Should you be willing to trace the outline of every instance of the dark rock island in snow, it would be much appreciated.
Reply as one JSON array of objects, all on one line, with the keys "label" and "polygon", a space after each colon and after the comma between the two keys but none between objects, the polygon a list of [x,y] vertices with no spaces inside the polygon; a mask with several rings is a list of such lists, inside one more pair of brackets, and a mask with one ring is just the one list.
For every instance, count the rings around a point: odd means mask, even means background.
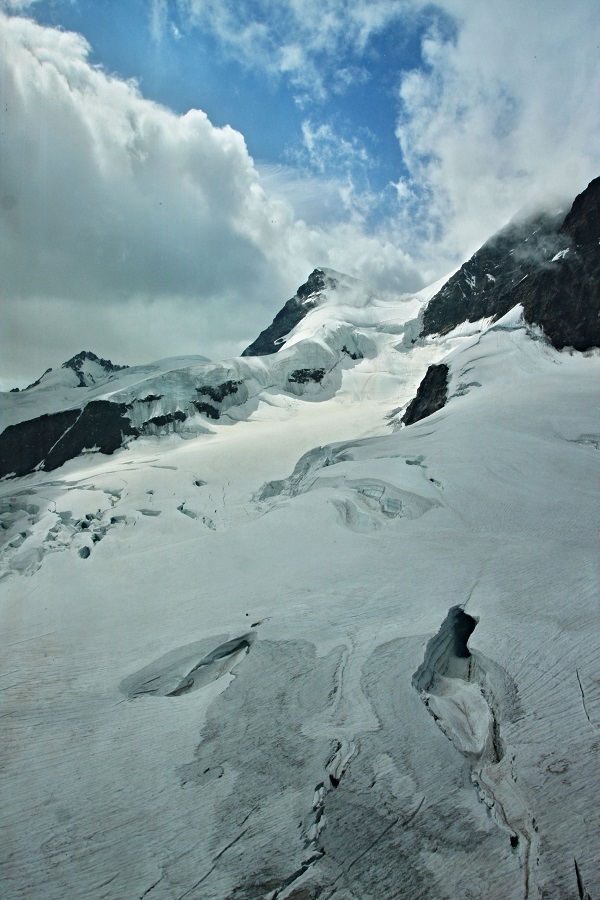
[{"label": "dark rock island in snow", "polygon": [[432,414],[442,408],[447,400],[448,377],[449,369],[445,363],[430,366],[420,384],[415,397],[410,403],[401,420],[404,425],[410,425]]}]

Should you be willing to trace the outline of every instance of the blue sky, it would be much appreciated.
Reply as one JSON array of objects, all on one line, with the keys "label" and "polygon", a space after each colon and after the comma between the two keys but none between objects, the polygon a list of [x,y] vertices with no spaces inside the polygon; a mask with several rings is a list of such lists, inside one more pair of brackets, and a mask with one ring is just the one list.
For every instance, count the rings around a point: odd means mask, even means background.
[{"label": "blue sky", "polygon": [[600,171],[600,8],[596,0],[489,0],[484,4],[461,0],[203,0],[0,0],[0,299],[5,326],[0,339],[0,385],[26,381],[84,348],[119,362],[136,363],[183,353],[204,353],[214,358],[237,354],[262,329],[315,266],[325,265],[361,278],[378,291],[412,292],[455,268],[526,203],[553,204],[572,198]]},{"label": "blue sky", "polygon": [[[391,17],[386,28],[371,32],[364,48],[338,41],[332,54],[324,47],[309,55],[318,68],[322,83],[300,82],[295,75],[266,71],[245,54],[227,46],[207,23],[196,23],[190,7],[174,1],[158,3],[145,0],[78,0],[74,2],[44,0],[31,6],[28,11],[40,23],[81,33],[90,45],[90,62],[124,78],[137,80],[142,94],[182,114],[192,107],[202,109],[215,126],[230,125],[243,134],[250,153],[258,164],[284,165],[333,176],[349,173],[362,186],[384,193],[373,217],[383,216],[394,192],[391,183],[408,174],[394,129],[400,105],[398,90],[402,72],[422,68],[421,41],[429,28],[445,29],[449,38],[453,31],[452,20],[434,5],[409,16]],[[353,145],[355,153],[338,152],[330,146],[324,159],[306,146],[306,121],[317,128],[324,123],[340,139]],[[268,12],[258,3],[239,4],[253,11],[256,21],[265,22]],[[273,37],[285,39],[281,29],[275,28]]]}]

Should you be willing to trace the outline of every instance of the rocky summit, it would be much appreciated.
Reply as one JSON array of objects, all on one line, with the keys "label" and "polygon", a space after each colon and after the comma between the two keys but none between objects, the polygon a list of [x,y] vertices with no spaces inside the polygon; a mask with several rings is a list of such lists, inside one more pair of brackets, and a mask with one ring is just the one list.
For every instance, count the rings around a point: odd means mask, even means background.
[{"label": "rocky summit", "polygon": [[242,352],[242,356],[260,356],[267,355],[277,352],[286,335],[290,333],[302,320],[310,310],[316,308],[323,296],[322,292],[327,287],[335,287],[335,279],[332,274],[326,274],[323,269],[315,269],[304,284],[300,286],[295,296],[288,300],[275,317],[272,323]]}]

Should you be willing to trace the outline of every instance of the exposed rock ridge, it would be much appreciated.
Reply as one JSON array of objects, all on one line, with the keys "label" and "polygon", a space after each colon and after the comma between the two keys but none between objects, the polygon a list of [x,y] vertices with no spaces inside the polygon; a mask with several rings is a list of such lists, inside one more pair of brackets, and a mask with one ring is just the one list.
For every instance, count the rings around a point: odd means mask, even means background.
[{"label": "exposed rock ridge", "polygon": [[523,222],[512,222],[489,241],[456,273],[432,299],[424,313],[422,335],[447,333],[463,321],[475,321],[485,317],[500,318],[518,303],[523,306],[527,323],[540,325],[557,350],[569,346],[582,351],[600,344],[600,177],[596,179],[576,198],[568,214],[543,214]]},{"label": "exposed rock ridge", "polygon": [[569,346],[581,351],[600,346],[600,177],[593,180],[585,191],[576,198],[559,231],[559,236],[563,245],[551,261],[552,265],[533,271],[528,279],[518,286],[515,292],[515,303],[523,304],[526,322],[539,324],[557,350]]},{"label": "exposed rock ridge", "polygon": [[112,361],[99,357],[91,351],[82,351],[63,363],[62,368],[70,368],[77,372],[86,360],[95,362],[103,368],[110,372],[114,372],[127,369],[128,365],[120,365],[112,363]]},{"label": "exposed rock ridge", "polygon": [[405,425],[410,425],[432,414],[442,408],[446,404],[448,391],[448,382],[449,368],[445,363],[430,365],[418,388],[417,393],[408,406],[401,421]]},{"label": "exposed rock ridge", "polygon": [[17,393],[21,391],[21,390],[25,391],[30,389],[39,385],[44,377],[48,374],[52,372],[52,368],[50,367],[44,371],[40,377],[30,384],[23,389],[15,388],[11,388],[11,393]]},{"label": "exposed rock ridge", "polygon": [[19,476],[27,474],[39,468],[49,471],[56,469],[86,449],[94,449],[106,454],[111,454],[122,445],[125,435],[137,436],[138,430],[134,429],[126,415],[127,405],[98,400],[89,402],[83,409],[72,409],[38,417],[9,427],[0,436],[0,477],[12,474]]},{"label": "exposed rock ridge", "polygon": [[284,337],[306,316],[309,311],[319,305],[322,299],[322,291],[327,287],[334,287],[336,283],[333,278],[320,269],[315,269],[304,284],[299,288],[295,296],[290,299],[276,315],[271,325],[260,333],[259,337],[243,351],[242,356],[256,356],[269,355],[277,352]]}]

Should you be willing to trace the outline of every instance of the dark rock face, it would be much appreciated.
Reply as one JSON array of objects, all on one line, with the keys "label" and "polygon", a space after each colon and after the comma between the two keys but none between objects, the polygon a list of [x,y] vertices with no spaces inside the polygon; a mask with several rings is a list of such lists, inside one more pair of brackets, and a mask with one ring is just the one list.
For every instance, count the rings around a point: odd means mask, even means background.
[{"label": "dark rock face", "polygon": [[199,412],[215,420],[219,419],[221,414],[219,409],[212,405],[205,402],[199,401],[193,401],[193,404],[198,411]]},{"label": "dark rock face", "polygon": [[272,323],[267,329],[263,330],[257,339],[243,351],[242,356],[253,356],[268,355],[278,352],[280,340],[291,331],[306,315],[309,311],[319,305],[321,298],[321,292],[328,286],[335,286],[335,281],[319,269],[315,269],[311,274],[308,280],[298,290],[296,295],[288,301],[275,317]]},{"label": "dark rock face", "polygon": [[515,288],[527,276],[536,262],[549,260],[560,248],[556,233],[564,212],[555,217],[543,215],[523,223],[511,223],[489,240],[448,281],[431,300],[424,312],[422,335],[447,333],[464,321],[476,321],[485,317],[501,317],[517,303],[513,299]]},{"label": "dark rock face", "polygon": [[540,325],[557,350],[568,346],[581,351],[600,346],[600,178],[596,178],[583,193],[576,198],[559,231],[562,245],[560,258],[553,261],[552,268],[539,268],[515,290],[515,302],[524,305],[526,321]]},{"label": "dark rock face", "polygon": [[208,396],[212,400],[217,403],[221,403],[226,397],[235,394],[242,383],[241,381],[229,380],[215,386],[205,386],[197,387],[196,390],[199,394]]},{"label": "dark rock face", "polygon": [[447,401],[449,368],[447,364],[430,365],[420,384],[415,397],[408,406],[404,415],[401,420],[404,425],[410,425],[432,414],[443,407]]},{"label": "dark rock face", "polygon": [[600,235],[600,176],[589,183],[587,189],[575,198],[574,202],[561,227],[560,232],[569,236],[574,244],[582,246],[597,243]]},{"label": "dark rock face", "polygon": [[128,404],[128,408],[133,408],[133,404],[140,403],[151,403],[163,399],[163,395],[154,394],[150,394],[145,397],[135,399],[132,404]]},{"label": "dark rock face", "polygon": [[288,378],[289,382],[303,384],[310,382],[320,383],[325,375],[325,368],[305,368],[292,371]]},{"label": "dark rock face", "polygon": [[146,425],[152,425],[160,428],[176,422],[182,422],[186,420],[186,415],[182,410],[177,410],[173,412],[163,415],[152,417],[143,424]]},{"label": "dark rock face", "polygon": [[40,417],[8,427],[0,436],[0,477],[13,473],[19,476],[33,472],[38,467],[50,472],[87,449],[96,448],[104,454],[111,454],[122,445],[125,437],[139,435],[126,416],[126,405],[101,400],[91,402],[82,409],[68,410]]},{"label": "dark rock face", "polygon": [[578,196],[564,219],[545,215],[524,223],[510,224],[482,247],[446,284],[430,302],[424,314],[422,335],[448,332],[463,321],[474,321],[487,316],[498,319],[516,305],[522,304],[527,323],[540,325],[557,350],[569,346],[582,351],[600,344],[600,177]]},{"label": "dark rock face", "polygon": [[86,360],[95,362],[108,372],[114,372],[127,369],[128,365],[120,365],[114,364],[110,361],[99,357],[91,351],[82,351],[74,356],[63,364],[62,368],[70,368],[77,372]]},{"label": "dark rock face", "polygon": [[80,410],[69,410],[49,415],[45,415],[7,428],[0,436],[0,477],[13,473],[19,476],[32,472],[42,461],[48,451],[75,422]]},{"label": "dark rock face", "polygon": [[208,397],[212,402],[210,403],[202,399],[194,400],[193,404],[199,412],[215,420],[219,419],[223,411],[221,405],[227,397],[237,394],[239,389],[243,382],[234,380],[228,380],[219,384],[213,385],[204,385],[196,388],[197,393],[202,397]]}]

